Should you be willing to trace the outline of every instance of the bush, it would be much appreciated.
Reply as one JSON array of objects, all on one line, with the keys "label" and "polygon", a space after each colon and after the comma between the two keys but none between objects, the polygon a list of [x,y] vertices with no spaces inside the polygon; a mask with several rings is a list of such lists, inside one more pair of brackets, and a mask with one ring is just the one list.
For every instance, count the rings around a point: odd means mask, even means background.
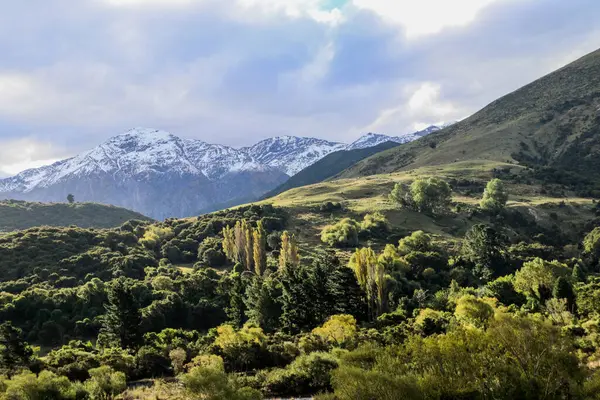
[{"label": "bush", "polygon": [[124,373],[115,371],[111,368],[107,366],[101,366],[103,367],[96,368],[89,371],[91,378],[85,382],[85,387],[89,393],[92,399],[111,399],[122,392],[126,389],[126,378]]},{"label": "bush", "polygon": [[29,371],[13,376],[11,380],[6,380],[2,383],[6,390],[2,399],[28,400],[45,399],[68,400],[73,400],[81,398],[85,398],[85,391],[81,385],[71,383],[66,377],[61,377],[47,370],[42,372],[37,376]]},{"label": "bush", "polygon": [[338,202],[331,202],[329,201],[324,203],[319,207],[319,211],[322,212],[329,213],[337,211],[341,211],[343,208],[342,204]]},{"label": "bush", "polygon": [[335,247],[349,247],[358,246],[359,242],[358,237],[360,226],[357,221],[349,218],[344,218],[336,224],[325,227],[321,234],[321,240],[330,246]]},{"label": "bush", "polygon": [[186,388],[195,398],[199,398],[205,400],[258,400],[262,399],[262,395],[256,390],[241,386],[233,379],[228,376],[222,369],[211,367],[193,367],[188,374],[183,375],[181,379]]},{"label": "bush", "polygon": [[390,228],[387,218],[381,213],[377,212],[376,213],[370,214],[365,215],[363,222],[361,224],[361,234],[367,236],[382,236],[389,232]]},{"label": "bush", "polygon": [[299,356],[294,362],[284,369],[276,369],[269,374],[264,384],[264,391],[270,395],[275,396],[303,396],[331,390],[331,372],[338,367],[338,359],[329,353],[318,352],[314,352],[310,354]]}]

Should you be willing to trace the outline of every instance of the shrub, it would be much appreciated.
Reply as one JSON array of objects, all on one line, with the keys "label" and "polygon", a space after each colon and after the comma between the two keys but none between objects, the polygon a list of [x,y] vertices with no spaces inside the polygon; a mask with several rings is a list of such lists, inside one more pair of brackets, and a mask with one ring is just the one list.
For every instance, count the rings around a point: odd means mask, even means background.
[{"label": "shrub", "polygon": [[390,227],[387,218],[381,213],[377,212],[372,214],[366,214],[363,221],[360,226],[361,230],[361,234],[368,236],[381,236],[386,234],[390,229]]},{"label": "shrub", "polygon": [[183,375],[181,379],[187,390],[196,398],[207,400],[258,400],[262,399],[262,395],[258,391],[239,385],[235,380],[231,378],[221,369],[213,367],[193,367],[188,374]]},{"label": "shrub", "polygon": [[358,234],[361,226],[355,220],[348,218],[344,218],[336,224],[325,227],[321,234],[321,240],[330,246],[335,247],[350,247],[359,245]]},{"label": "shrub", "polygon": [[284,369],[276,369],[269,374],[264,384],[264,391],[270,395],[277,396],[300,396],[314,394],[319,392],[331,390],[331,372],[338,367],[338,359],[329,353],[318,352],[314,352],[310,354],[299,356],[294,362]]},{"label": "shrub", "polygon": [[107,366],[101,366],[103,367],[96,368],[89,371],[91,378],[85,382],[85,387],[89,393],[92,399],[111,399],[122,392],[126,389],[126,378],[124,373],[115,371],[111,368]]}]

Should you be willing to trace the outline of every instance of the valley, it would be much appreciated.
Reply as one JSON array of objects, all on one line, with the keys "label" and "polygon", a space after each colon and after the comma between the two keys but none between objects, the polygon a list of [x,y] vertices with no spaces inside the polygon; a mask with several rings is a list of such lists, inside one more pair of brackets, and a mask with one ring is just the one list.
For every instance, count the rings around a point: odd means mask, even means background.
[{"label": "valley", "polygon": [[[0,203],[0,399],[119,400],[256,400],[282,398],[313,398],[319,400],[438,400],[461,399],[595,400],[600,398],[600,144],[600,49],[495,101],[469,117],[451,125],[395,137],[368,134],[350,145],[318,139],[282,136],[239,149],[174,136],[164,131],[135,129],[75,157],[0,180],[0,195],[20,199]],[[137,212],[87,201],[125,206]]]}]

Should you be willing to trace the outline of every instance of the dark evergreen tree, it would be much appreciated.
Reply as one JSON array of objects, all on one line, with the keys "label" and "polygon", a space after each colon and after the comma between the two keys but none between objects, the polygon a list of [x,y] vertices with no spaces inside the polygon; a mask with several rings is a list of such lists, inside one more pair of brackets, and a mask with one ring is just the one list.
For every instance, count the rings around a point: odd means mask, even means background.
[{"label": "dark evergreen tree", "polygon": [[10,376],[18,367],[28,367],[30,363],[33,352],[30,346],[26,342],[22,330],[13,326],[11,322],[5,322],[0,325],[0,367]]},{"label": "dark evergreen tree", "polygon": [[365,321],[367,318],[367,308],[365,296],[357,281],[354,271],[346,266],[338,265],[332,272],[328,281],[328,289],[331,298],[335,299],[332,310],[334,314],[348,314],[352,315],[359,321]]},{"label": "dark evergreen tree", "polygon": [[474,274],[482,280],[487,281],[493,276],[501,276],[510,272],[506,269],[508,264],[505,256],[507,239],[502,234],[492,227],[481,224],[476,224],[466,234],[462,250],[462,254],[464,258],[473,264]]},{"label": "dark evergreen tree", "polygon": [[246,308],[246,316],[252,321],[256,323],[266,332],[273,332],[279,327],[279,319],[282,312],[281,307],[281,286],[279,282],[271,277],[264,278],[259,276],[255,276],[247,287],[245,300]]},{"label": "dark evergreen tree", "polygon": [[137,349],[141,342],[142,337],[141,330],[142,317],[138,301],[134,293],[133,282],[125,278],[121,278],[114,281],[108,288],[108,304],[105,306],[106,312],[103,318],[103,325],[100,333],[110,344],[129,349]]}]

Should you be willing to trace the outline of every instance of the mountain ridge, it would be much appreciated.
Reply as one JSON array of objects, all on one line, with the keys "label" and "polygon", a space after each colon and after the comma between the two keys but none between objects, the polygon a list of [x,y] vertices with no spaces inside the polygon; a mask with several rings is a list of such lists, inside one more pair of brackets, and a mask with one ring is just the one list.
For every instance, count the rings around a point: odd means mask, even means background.
[{"label": "mountain ridge", "polygon": [[598,185],[598,173],[600,169],[600,50],[596,50],[490,103],[471,116],[449,127],[400,147],[382,152],[361,161],[341,173],[338,178],[351,178],[399,171],[434,165],[443,165],[472,160],[508,162],[533,169],[533,176],[563,175],[564,181],[574,181],[582,186]]},{"label": "mountain ridge", "polygon": [[234,204],[239,199],[256,199],[283,183],[292,176],[331,153],[349,148],[369,148],[382,140],[393,139],[404,141],[416,138],[416,134],[394,138],[383,135],[365,135],[350,145],[307,137],[280,136],[263,140],[252,146],[239,148],[216,144],[210,144],[200,140],[180,138],[168,132],[147,128],[135,128],[113,137],[88,151],[50,165],[24,171],[12,177],[0,179],[0,197],[27,201],[62,202],[70,192],[80,200],[103,203],[128,208],[157,219],[192,216],[207,210],[213,210],[218,204]]}]

